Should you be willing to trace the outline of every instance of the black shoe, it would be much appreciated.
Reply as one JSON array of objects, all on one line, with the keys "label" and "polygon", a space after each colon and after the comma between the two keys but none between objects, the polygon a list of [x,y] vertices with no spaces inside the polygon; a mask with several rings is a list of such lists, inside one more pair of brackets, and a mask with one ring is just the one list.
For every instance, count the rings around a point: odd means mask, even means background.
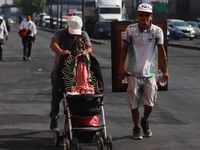
[{"label": "black shoe", "polygon": [[137,126],[136,125],[133,129],[133,139],[139,140],[143,139],[142,134],[141,128]]},{"label": "black shoe", "polygon": [[152,136],[152,132],[150,128],[149,127],[149,121],[148,120],[146,121],[142,120],[144,119],[142,118],[140,123],[143,130],[143,133],[145,137],[151,137]]},{"label": "black shoe", "polygon": [[27,57],[25,56],[23,56],[23,60],[26,61],[27,61]]},{"label": "black shoe", "polygon": [[50,128],[51,133],[52,132],[57,131],[59,131],[58,124],[58,120],[56,119],[51,119]]}]

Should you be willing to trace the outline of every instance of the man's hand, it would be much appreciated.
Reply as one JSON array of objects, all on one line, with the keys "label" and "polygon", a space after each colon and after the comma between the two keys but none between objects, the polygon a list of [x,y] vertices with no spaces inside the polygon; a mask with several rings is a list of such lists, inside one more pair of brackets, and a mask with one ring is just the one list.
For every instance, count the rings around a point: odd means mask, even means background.
[{"label": "man's hand", "polygon": [[119,70],[118,75],[119,78],[123,79],[128,76],[131,76],[131,73],[126,71],[122,66]]},{"label": "man's hand", "polygon": [[168,72],[164,72],[163,75],[163,81],[167,81],[169,77],[169,76]]}]

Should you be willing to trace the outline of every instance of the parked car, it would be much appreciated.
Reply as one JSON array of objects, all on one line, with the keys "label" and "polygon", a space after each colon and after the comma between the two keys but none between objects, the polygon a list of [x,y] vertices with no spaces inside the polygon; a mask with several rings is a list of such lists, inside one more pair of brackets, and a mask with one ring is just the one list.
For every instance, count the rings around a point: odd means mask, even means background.
[{"label": "parked car", "polygon": [[45,15],[44,17],[43,15],[42,23],[42,27],[46,27],[45,28],[49,27],[50,23],[50,16],[49,15]]},{"label": "parked car", "polygon": [[170,37],[176,40],[179,40],[181,38],[190,38],[188,39],[193,40],[195,36],[195,32],[194,28],[189,25],[186,21],[177,19],[167,19],[167,24],[170,31],[170,35],[171,35]]},{"label": "parked car", "polygon": [[[51,28],[56,29],[57,25],[57,20],[58,22],[58,28],[64,28],[67,24],[67,19],[62,18],[62,22],[61,22],[61,18],[56,19],[58,18],[53,18],[53,27]],[[61,24],[62,23],[62,26]]]},{"label": "parked car", "polygon": [[167,28],[167,42],[169,42],[170,38],[170,31],[168,26]]},{"label": "parked car", "polygon": [[34,20],[33,18],[33,20],[38,27],[42,27],[47,28],[49,26],[50,22],[50,16],[45,13],[39,13],[41,14],[37,15],[37,18],[36,16]]},{"label": "parked car", "polygon": [[97,22],[95,26],[94,31],[92,35],[92,37],[96,38],[100,38],[109,37],[111,36],[111,22],[109,21],[104,21],[100,22]]},{"label": "parked car", "polygon": [[195,31],[195,35],[196,39],[198,37],[200,37],[200,23],[198,23],[194,21],[187,21],[187,23],[193,27]]}]

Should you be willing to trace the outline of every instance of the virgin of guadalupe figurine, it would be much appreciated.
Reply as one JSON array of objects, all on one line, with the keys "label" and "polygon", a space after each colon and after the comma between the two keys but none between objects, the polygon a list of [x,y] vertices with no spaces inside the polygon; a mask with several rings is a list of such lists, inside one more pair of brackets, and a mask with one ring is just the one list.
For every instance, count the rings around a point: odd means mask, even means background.
[{"label": "virgin of guadalupe figurine", "polygon": [[94,88],[91,83],[90,70],[91,63],[90,61],[90,57],[88,53],[87,53],[85,48],[84,43],[81,38],[77,41],[77,52],[75,54],[75,64],[73,72],[74,76],[74,80],[76,84],[76,85],[70,88],[72,90],[69,92],[73,92],[81,94],[94,94]]}]

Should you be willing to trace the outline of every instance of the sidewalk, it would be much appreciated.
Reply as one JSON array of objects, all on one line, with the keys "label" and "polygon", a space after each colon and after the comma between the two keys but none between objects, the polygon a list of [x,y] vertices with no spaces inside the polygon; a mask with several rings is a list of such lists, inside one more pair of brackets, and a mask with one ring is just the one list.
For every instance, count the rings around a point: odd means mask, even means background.
[{"label": "sidewalk", "polygon": [[[96,44],[106,44],[106,41],[105,40],[97,39],[90,38],[91,42],[95,43]],[[55,32],[55,30],[54,29],[50,29],[46,28],[36,27],[40,30],[42,30],[50,32]]]},{"label": "sidewalk", "polygon": [[185,43],[180,43],[180,41],[169,41],[168,46],[177,47],[184,48],[193,49],[200,50],[200,43],[191,44]]}]

